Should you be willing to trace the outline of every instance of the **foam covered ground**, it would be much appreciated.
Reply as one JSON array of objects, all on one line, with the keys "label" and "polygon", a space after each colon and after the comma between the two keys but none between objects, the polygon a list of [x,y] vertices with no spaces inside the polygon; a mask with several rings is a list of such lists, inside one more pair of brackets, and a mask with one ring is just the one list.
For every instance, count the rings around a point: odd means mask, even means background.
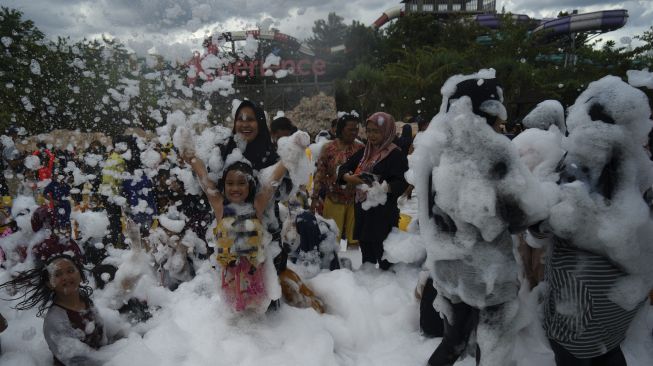
[{"label": "foam covered ground", "polygon": [[[299,309],[284,305],[280,310],[258,318],[234,318],[230,316],[217,291],[218,278],[207,263],[193,280],[183,284],[174,293],[163,289],[156,298],[161,307],[148,322],[127,328],[129,335],[102,349],[101,354],[107,365],[171,366],[232,365],[354,365],[358,366],[385,365],[424,365],[441,339],[423,337],[419,330],[419,304],[413,295],[420,268],[414,265],[396,265],[390,273],[371,268],[360,270],[360,253],[351,249],[340,254],[353,260],[354,271],[344,270],[322,273],[307,282],[325,302],[328,314],[320,315],[310,309]],[[0,357],[0,366],[37,366],[50,364],[51,356],[42,334],[42,319],[35,317],[35,311],[20,312],[10,309],[11,302],[0,301],[0,312],[9,320],[9,327],[1,336],[3,353]],[[515,358],[520,366],[554,366],[551,352],[545,343],[537,322],[520,334],[515,349]],[[650,365],[651,355],[646,356],[647,350],[653,350],[651,331],[653,327],[653,312],[648,305],[648,313],[642,313],[624,349],[630,365]],[[108,293],[95,291],[95,300],[109,328],[125,326],[117,317],[117,313],[104,305],[109,303]],[[412,234],[401,232],[392,235],[391,240],[407,240]],[[401,203],[406,213],[414,210],[414,202]],[[469,366],[476,364],[471,357],[455,364]],[[7,272],[0,272],[0,281],[7,278]]]}]

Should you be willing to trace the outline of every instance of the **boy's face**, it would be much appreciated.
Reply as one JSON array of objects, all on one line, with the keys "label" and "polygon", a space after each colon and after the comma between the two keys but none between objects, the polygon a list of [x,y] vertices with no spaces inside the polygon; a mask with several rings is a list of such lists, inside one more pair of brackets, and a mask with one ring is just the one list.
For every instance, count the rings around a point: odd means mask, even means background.
[{"label": "boy's face", "polygon": [[237,170],[230,170],[227,174],[225,181],[225,195],[228,201],[234,203],[242,203],[246,201],[248,197],[249,191],[249,182],[245,173]]}]

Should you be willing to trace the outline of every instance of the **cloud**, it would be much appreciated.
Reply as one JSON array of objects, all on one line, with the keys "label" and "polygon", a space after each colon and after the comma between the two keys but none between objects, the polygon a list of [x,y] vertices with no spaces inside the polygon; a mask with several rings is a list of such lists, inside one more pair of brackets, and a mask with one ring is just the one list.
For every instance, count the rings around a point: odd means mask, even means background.
[{"label": "cloud", "polygon": [[[37,26],[50,37],[70,36],[73,40],[97,37],[102,34],[108,34],[135,45],[135,49],[141,50],[151,43],[163,49],[164,44],[185,43],[191,48],[198,48],[207,32],[240,30],[253,28],[259,25],[266,27],[271,26],[300,39],[309,38],[314,21],[325,18],[330,11],[344,17],[347,23],[357,20],[369,25],[380,16],[384,10],[400,5],[400,0],[276,0],[272,2],[268,0],[45,0],[3,0],[3,5],[24,11],[24,18],[33,20]],[[577,9],[581,12],[620,8],[628,8],[630,16],[628,25],[619,31],[609,33],[606,38],[618,39],[624,35],[640,34],[653,23],[653,5],[651,1],[569,0],[498,0],[497,8],[505,7],[508,12],[527,14],[536,18],[553,17],[561,11]]]}]

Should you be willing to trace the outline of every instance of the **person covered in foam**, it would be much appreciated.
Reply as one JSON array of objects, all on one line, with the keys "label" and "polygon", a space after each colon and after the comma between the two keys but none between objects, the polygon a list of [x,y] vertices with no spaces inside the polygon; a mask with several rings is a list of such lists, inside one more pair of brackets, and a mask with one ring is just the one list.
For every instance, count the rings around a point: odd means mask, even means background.
[{"label": "person covered in foam", "polygon": [[501,90],[493,69],[470,75],[457,75],[450,78],[442,88],[443,101],[440,112],[432,121],[426,131],[416,137],[414,153],[410,157],[411,171],[407,174],[418,194],[420,231],[427,248],[427,262],[437,294],[434,305],[445,321],[443,339],[428,361],[429,365],[451,365],[462,356],[466,348],[473,344],[472,333],[477,335],[476,360],[482,365],[510,365],[510,357],[516,329],[511,325],[518,313],[518,266],[514,256],[511,235],[546,217],[546,208],[541,202],[541,193],[536,180],[520,160],[516,150],[508,138],[500,134],[500,124],[507,118]]},{"label": "person covered in foam", "polygon": [[256,176],[252,165],[242,159],[225,162],[226,167],[217,186],[209,179],[208,173],[203,161],[195,157],[193,149],[182,150],[182,156],[196,174],[214,212],[217,224],[214,230],[216,243],[215,258],[220,268],[221,288],[225,300],[234,312],[250,312],[259,313],[266,310],[272,299],[279,297],[268,293],[280,290],[276,278],[276,272],[272,261],[274,252],[265,250],[272,238],[264,227],[264,215],[274,201],[274,196],[282,179],[288,173],[293,176],[297,167],[292,165],[293,157],[302,154],[310,139],[305,132],[296,132],[295,134],[280,141],[282,161],[275,164],[260,176],[261,184]]},{"label": "person covered in foam", "polygon": [[[43,333],[47,344],[53,355],[55,365],[102,365],[105,361],[97,349],[107,344],[108,340],[103,321],[91,298],[93,292],[86,279],[83,266],[81,249],[71,240],[52,236],[32,248],[33,267],[20,272],[11,280],[0,285],[0,289],[19,292],[17,297],[20,301],[16,304],[15,309],[20,310],[38,309],[37,316],[44,316]],[[32,222],[35,231],[44,230],[52,230],[54,225],[54,213],[42,206],[32,215]]]},{"label": "person covered in foam", "polygon": [[537,228],[539,233],[552,233],[553,246],[545,268],[545,280],[548,284],[544,306],[544,327],[554,352],[557,365],[593,365],[597,364],[626,365],[626,360],[620,346],[634,317],[646,300],[653,278],[653,270],[650,265],[653,258],[653,222],[642,194],[653,184],[653,165],[643,147],[648,142],[648,134],[653,124],[648,99],[644,93],[630,86],[617,77],[607,76],[590,84],[569,110],[567,121],[570,135],[562,146],[567,151],[561,171],[560,201],[551,208],[549,218]]}]

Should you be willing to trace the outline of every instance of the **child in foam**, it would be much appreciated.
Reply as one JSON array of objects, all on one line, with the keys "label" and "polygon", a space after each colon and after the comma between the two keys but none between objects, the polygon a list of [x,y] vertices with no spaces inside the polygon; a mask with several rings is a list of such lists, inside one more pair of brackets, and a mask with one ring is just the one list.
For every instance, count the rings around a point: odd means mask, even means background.
[{"label": "child in foam", "polygon": [[225,169],[217,187],[210,181],[205,165],[200,159],[194,157],[193,152],[184,151],[184,160],[189,163],[196,174],[214,212],[218,224],[214,230],[216,241],[216,259],[221,268],[221,286],[225,299],[236,312],[248,310],[256,312],[265,311],[270,301],[266,292],[264,267],[265,257],[265,247],[271,238],[261,223],[264,212],[272,199],[278,183],[286,172],[285,166],[279,162],[274,167],[268,184],[262,185],[257,193],[257,182],[252,167],[247,163],[240,161],[231,164]]},{"label": "child in foam", "polygon": [[45,241],[33,249],[35,268],[21,273],[14,279],[1,285],[0,289],[16,289],[20,294],[20,301],[15,308],[20,311],[38,307],[38,316],[45,314],[43,330],[46,341],[54,357],[54,365],[102,365],[97,350],[108,342],[102,320],[91,299],[92,289],[87,284],[81,261],[81,251],[72,241],[58,241]]}]

